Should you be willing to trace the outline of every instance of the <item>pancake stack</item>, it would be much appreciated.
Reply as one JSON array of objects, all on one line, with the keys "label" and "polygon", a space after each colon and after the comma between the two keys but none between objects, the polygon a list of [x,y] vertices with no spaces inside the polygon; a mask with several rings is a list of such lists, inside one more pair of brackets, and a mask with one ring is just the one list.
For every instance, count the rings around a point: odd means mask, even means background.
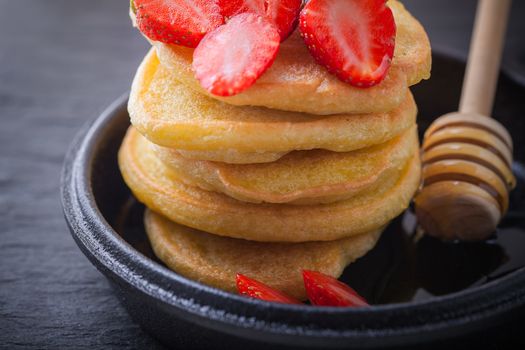
[{"label": "pancake stack", "polygon": [[193,49],[156,42],[140,66],[133,82],[128,108],[132,123],[119,152],[119,163],[123,177],[137,199],[146,205],[145,227],[155,253],[168,267],[189,278],[224,290],[235,291],[235,273],[242,273],[300,299],[306,299],[301,273],[302,269],[314,270],[338,277],[346,266],[373,248],[385,226],[406,208],[419,184],[420,170],[416,121],[417,107],[408,87],[429,77],[431,61],[429,41],[423,28],[397,1],[389,1],[397,26],[395,56],[387,76],[381,83],[369,88],[357,88],[342,82],[313,60],[299,34],[295,32],[282,44],[277,58],[269,70],[251,87],[238,95],[227,97],[214,96],[201,88],[191,69]]}]

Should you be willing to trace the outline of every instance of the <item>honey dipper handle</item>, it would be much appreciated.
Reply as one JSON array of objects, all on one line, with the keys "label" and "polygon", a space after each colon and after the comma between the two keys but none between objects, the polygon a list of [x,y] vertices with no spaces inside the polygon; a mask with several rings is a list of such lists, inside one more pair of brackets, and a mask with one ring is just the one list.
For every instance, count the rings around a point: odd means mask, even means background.
[{"label": "honey dipper handle", "polygon": [[461,96],[459,111],[463,113],[472,113],[481,114],[487,116],[491,115],[498,76],[506,26],[511,0],[479,0],[471,42],[469,56]]}]

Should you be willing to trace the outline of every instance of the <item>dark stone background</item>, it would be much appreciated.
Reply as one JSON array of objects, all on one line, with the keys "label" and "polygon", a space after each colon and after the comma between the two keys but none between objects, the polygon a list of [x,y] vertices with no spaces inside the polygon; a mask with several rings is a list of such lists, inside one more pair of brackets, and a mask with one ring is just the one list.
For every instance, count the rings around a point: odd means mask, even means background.
[{"label": "dark stone background", "polygon": [[[105,348],[124,349],[142,348],[161,349],[160,345],[132,322],[113,294],[109,285],[77,248],[69,234],[62,216],[59,195],[59,176],[64,155],[77,130],[85,123],[93,119],[116,97],[128,90],[133,74],[148,46],[131,26],[127,16],[128,0],[0,0],[0,349],[32,349],[52,348],[91,349]],[[475,1],[433,0],[404,1],[426,27],[434,46],[461,56],[466,54],[475,5]],[[504,63],[505,69],[524,81],[525,42],[520,37],[525,31],[525,25],[521,19],[525,14],[525,1],[515,1]],[[502,334],[486,344],[496,348],[501,345],[506,336]]]}]

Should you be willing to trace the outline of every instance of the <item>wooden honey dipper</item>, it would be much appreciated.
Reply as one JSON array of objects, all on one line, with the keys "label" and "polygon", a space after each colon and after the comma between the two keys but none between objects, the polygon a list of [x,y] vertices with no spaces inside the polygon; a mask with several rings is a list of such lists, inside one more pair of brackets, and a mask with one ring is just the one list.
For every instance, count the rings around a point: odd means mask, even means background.
[{"label": "wooden honey dipper", "polygon": [[459,112],[446,114],[435,120],[425,133],[422,149],[422,185],[415,198],[415,209],[419,223],[426,233],[444,240],[460,240],[471,241],[487,239],[494,232],[498,223],[507,210],[509,199],[509,192],[515,185],[515,179],[511,171],[512,157],[512,140],[508,132],[500,123],[488,117],[492,110],[498,76],[505,31],[511,0],[479,0],[460,103]]}]

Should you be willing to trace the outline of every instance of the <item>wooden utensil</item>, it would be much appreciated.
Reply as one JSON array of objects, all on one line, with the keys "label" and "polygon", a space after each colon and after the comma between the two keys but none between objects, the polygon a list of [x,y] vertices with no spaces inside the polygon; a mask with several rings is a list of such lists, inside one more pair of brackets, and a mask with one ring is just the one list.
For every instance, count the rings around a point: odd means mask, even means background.
[{"label": "wooden utensil", "polygon": [[508,14],[511,0],[479,0],[468,61],[462,91],[459,112],[447,114],[434,121],[425,134],[422,150],[422,186],[415,198],[415,208],[419,223],[427,234],[446,240],[465,240],[469,241],[486,239],[494,232],[498,223],[508,208],[508,193],[515,185],[515,179],[511,171],[512,157],[512,140],[506,129],[499,123],[488,116],[492,110],[500,63]]}]

